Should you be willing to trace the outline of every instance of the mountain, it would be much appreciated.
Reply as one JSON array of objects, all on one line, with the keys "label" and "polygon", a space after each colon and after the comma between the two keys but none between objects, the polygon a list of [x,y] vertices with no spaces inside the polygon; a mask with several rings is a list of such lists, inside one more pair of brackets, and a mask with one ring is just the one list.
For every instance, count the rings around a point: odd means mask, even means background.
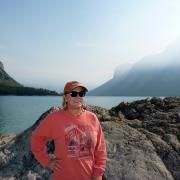
[{"label": "mountain", "polygon": [[57,92],[48,90],[47,89],[37,88],[29,87],[25,87],[15,80],[5,71],[3,63],[0,60],[0,95],[60,95]]},{"label": "mountain", "polygon": [[102,95],[113,96],[117,95],[122,96],[176,96],[180,95],[180,53],[179,55],[180,49],[180,43],[177,43],[170,47],[169,47],[163,52],[156,55],[145,57],[134,65],[129,69],[117,76],[117,72],[115,73],[113,78],[102,85],[89,92],[89,95]]},{"label": "mountain", "polygon": [[8,75],[4,69],[3,63],[0,61],[0,86],[3,86],[1,85],[5,86],[18,87],[22,87],[22,85],[16,81],[9,75]]}]

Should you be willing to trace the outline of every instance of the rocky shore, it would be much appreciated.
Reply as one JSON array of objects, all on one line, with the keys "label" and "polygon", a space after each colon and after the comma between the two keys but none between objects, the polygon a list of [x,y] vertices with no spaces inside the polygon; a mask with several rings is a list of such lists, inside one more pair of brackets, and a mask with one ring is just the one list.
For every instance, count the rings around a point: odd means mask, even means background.
[{"label": "rocky shore", "polygon": [[[87,109],[96,113],[102,125],[105,135],[106,140],[108,157],[107,162],[107,167],[105,175],[108,180],[180,180],[180,97],[168,97],[163,99],[159,98],[154,98],[141,100],[128,103],[123,102],[109,110],[100,107],[92,106],[87,106]],[[0,135],[0,180],[41,180],[50,179],[52,173],[47,169],[43,169],[34,158],[30,150],[30,137],[32,132],[45,117],[57,109],[52,108],[46,112],[36,121],[34,125],[18,135],[13,134],[6,136]],[[49,153],[53,153],[53,145],[50,141],[47,145]]]}]

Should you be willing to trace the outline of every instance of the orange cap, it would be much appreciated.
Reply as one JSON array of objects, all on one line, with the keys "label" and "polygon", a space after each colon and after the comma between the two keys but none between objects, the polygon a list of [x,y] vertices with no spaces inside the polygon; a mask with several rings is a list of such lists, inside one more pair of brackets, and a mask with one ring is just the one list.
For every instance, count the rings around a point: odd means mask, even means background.
[{"label": "orange cap", "polygon": [[88,89],[81,83],[77,81],[69,81],[71,82],[67,82],[64,88],[64,94],[70,92],[77,87],[81,87],[85,89],[85,91],[88,91]]}]

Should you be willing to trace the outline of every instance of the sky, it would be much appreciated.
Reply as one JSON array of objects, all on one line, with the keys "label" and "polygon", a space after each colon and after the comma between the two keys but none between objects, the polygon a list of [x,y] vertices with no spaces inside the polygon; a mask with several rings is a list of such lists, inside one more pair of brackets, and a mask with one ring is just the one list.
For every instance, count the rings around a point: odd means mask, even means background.
[{"label": "sky", "polygon": [[72,80],[77,80],[87,85],[90,90],[102,84],[112,78],[115,70],[117,67],[121,68],[137,62],[146,56],[152,55],[161,52],[180,38],[180,0],[65,0],[0,0],[0,59],[3,63],[7,72],[15,79],[23,85],[28,86],[47,88],[53,90],[61,91],[65,83]]}]

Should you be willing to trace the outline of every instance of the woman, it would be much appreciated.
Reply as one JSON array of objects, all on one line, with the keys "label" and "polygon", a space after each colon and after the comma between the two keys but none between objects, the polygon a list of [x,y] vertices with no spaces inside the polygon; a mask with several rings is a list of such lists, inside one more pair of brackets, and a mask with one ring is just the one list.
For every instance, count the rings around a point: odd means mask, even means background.
[{"label": "woman", "polygon": [[[101,126],[95,114],[84,109],[83,104],[83,100],[85,95],[88,90],[84,85],[76,81],[67,82],[64,88],[63,105],[64,108],[49,115],[44,119],[37,129],[33,132],[31,142],[32,151],[37,159],[43,167],[47,167],[53,170],[53,180],[102,180],[102,176],[105,170],[106,162],[106,147],[104,137]],[[53,159],[50,157],[46,151],[45,147],[47,140],[54,140],[55,144],[55,150]]]}]

